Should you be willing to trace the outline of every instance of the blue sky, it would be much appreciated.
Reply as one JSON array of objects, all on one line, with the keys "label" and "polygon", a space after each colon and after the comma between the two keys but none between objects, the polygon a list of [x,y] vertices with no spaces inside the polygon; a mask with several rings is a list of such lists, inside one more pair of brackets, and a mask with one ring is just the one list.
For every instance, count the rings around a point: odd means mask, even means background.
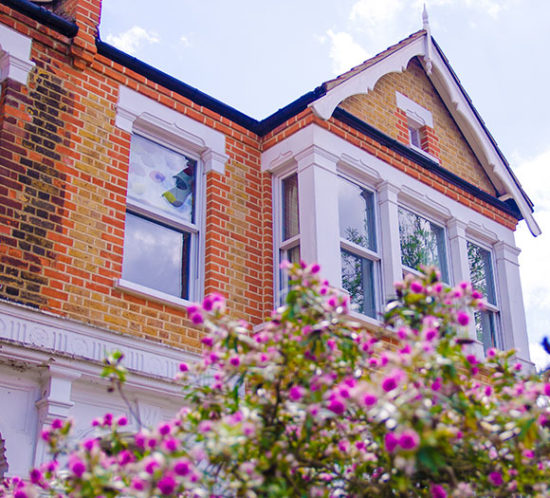
[{"label": "blue sky", "polygon": [[[421,28],[422,0],[159,0],[155,3],[144,0],[104,0],[100,34],[102,39],[255,118],[264,118],[303,94]],[[550,3],[542,0],[427,0],[432,32],[525,189],[535,204],[535,216],[544,233],[535,240],[522,222],[517,234],[517,245],[522,248],[520,260],[532,358],[541,368],[547,361],[538,344],[544,335],[550,335],[550,216],[550,66],[548,62]]]}]

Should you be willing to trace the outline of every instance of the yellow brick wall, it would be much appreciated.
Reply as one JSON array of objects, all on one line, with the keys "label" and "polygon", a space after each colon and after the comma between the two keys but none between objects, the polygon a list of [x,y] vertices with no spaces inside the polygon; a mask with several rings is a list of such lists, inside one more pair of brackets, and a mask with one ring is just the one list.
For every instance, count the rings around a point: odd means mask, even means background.
[{"label": "yellow brick wall", "polygon": [[415,58],[410,61],[406,71],[399,73],[390,73],[379,80],[372,91],[367,94],[356,95],[348,98],[341,103],[340,107],[395,139],[399,139],[396,112],[396,90],[428,110],[432,113],[434,124],[434,131],[439,141],[440,152],[439,156],[441,166],[492,195],[496,194],[494,187],[452,118],[437,92],[427,77],[420,63]]}]

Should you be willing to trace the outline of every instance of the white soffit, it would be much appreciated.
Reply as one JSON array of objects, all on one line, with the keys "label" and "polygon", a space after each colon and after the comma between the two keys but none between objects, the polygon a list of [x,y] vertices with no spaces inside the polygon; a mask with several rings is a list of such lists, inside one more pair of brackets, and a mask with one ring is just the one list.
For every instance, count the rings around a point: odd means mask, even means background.
[{"label": "white soffit", "polygon": [[426,34],[395,51],[327,91],[327,93],[309,105],[317,116],[325,120],[329,119],[338,105],[348,97],[359,94],[365,94],[372,90],[380,78],[392,72],[403,72],[412,58],[418,56],[425,69],[428,77],[438,92],[489,177],[499,191],[500,196],[508,194],[514,199],[531,232],[535,236],[540,235],[541,231],[534,217],[529,204],[485,129],[478,119],[474,110],[462,91],[437,49],[432,50]]}]

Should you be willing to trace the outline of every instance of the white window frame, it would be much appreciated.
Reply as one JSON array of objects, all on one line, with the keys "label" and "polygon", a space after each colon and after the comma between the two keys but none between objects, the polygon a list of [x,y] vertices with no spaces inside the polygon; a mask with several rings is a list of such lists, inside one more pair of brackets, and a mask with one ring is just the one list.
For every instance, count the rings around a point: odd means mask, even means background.
[{"label": "white window frame", "polygon": [[[452,285],[453,277],[450,265],[450,256],[446,222],[435,219],[417,206],[402,202],[399,202],[398,209],[403,209],[433,224],[442,229],[442,239],[446,269],[446,279],[443,279],[443,273],[439,267],[439,269],[442,274],[442,280],[447,284]],[[402,259],[401,238],[398,225],[397,229],[399,233],[398,237],[399,241],[399,258],[401,265],[402,275],[411,274],[420,276],[422,274],[416,269],[403,264]]]},{"label": "white window frame", "polygon": [[[283,185],[284,180],[294,175],[298,175],[295,168],[287,168],[278,175],[273,177],[273,193],[274,219],[274,239],[275,243],[274,266],[274,297],[276,306],[283,304],[286,295],[288,291],[288,287],[283,281],[286,277],[280,267],[281,263],[288,258],[282,257],[282,253],[286,254],[291,250],[298,247],[301,252],[301,232],[283,241],[284,233],[284,203],[283,196],[284,192]],[[300,220],[299,211],[300,207],[298,202],[298,220]],[[300,187],[298,181],[298,192]],[[299,222],[300,230],[301,226]]]},{"label": "white window frame", "polygon": [[[495,332],[495,344],[491,347],[495,347],[498,349],[503,349],[504,345],[504,340],[501,320],[499,288],[497,271],[494,252],[492,247],[479,241],[478,239],[467,237],[466,242],[467,248],[469,243],[489,253],[492,276],[492,283],[494,291],[494,297],[495,303],[490,303],[487,298],[487,296],[484,296],[486,307],[481,313],[489,313],[492,315]],[[474,320],[475,339],[483,344],[483,340],[479,341],[477,335],[476,324]],[[468,261],[469,276],[468,280],[471,281],[471,269]]]},{"label": "white window frame", "polygon": [[131,135],[142,137],[188,158],[196,161],[194,212],[195,222],[191,223],[153,206],[143,204],[138,201],[127,196],[126,207],[126,213],[139,216],[152,223],[157,223],[184,233],[190,234],[187,288],[188,288],[188,298],[186,299],[163,292],[131,281],[123,277],[119,279],[118,286],[135,292],[140,291],[166,303],[186,305],[199,299],[201,292],[200,267],[203,260],[201,256],[204,246],[205,190],[205,184],[203,170],[200,158],[168,143],[164,140],[159,140],[150,133],[140,131]]},{"label": "white window frame", "polygon": [[[374,296],[373,296],[375,316],[373,317],[359,311],[352,311],[354,315],[363,319],[380,321],[378,314],[382,309],[382,301],[381,268],[382,260],[380,244],[379,229],[378,195],[376,189],[359,181],[352,176],[340,171],[338,175],[338,181],[343,180],[351,183],[358,187],[371,193],[373,197],[372,202],[374,229],[374,235],[376,243],[376,251],[361,246],[346,239],[340,235],[340,276],[343,272],[341,257],[343,249],[357,257],[369,260],[373,262],[372,283]],[[349,292],[343,288],[342,282],[342,291],[349,295]],[[338,226],[338,233],[340,233],[340,226]],[[339,215],[337,218],[339,224]]]},{"label": "white window frame", "polygon": [[[223,175],[225,171],[225,164],[229,158],[226,153],[226,139],[222,132],[215,130],[125,86],[120,86],[115,125],[130,134],[138,134],[184,155],[197,160],[198,171],[195,190],[197,198],[195,209],[196,221],[195,225],[198,235],[193,257],[190,253],[190,267],[195,266],[193,280],[190,274],[189,300],[180,298],[122,279],[116,280],[116,287],[144,298],[152,299],[172,306],[186,308],[192,300],[199,300],[203,294],[204,284],[206,193],[206,176],[211,170]],[[167,213],[154,211],[148,207],[142,213],[149,217],[176,227],[195,228]],[[130,202],[131,209],[138,211],[143,208]]]}]

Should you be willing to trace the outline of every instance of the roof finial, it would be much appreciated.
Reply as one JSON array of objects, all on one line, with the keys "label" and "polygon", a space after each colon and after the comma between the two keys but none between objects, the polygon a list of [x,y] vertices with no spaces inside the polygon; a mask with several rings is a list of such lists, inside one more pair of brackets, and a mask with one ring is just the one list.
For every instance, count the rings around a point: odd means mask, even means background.
[{"label": "roof finial", "polygon": [[422,16],[423,24],[423,29],[429,33],[430,33],[430,30],[429,19],[426,4],[427,3],[424,3]]},{"label": "roof finial", "polygon": [[426,32],[426,43],[424,60],[426,65],[426,71],[428,75],[431,75],[432,67],[432,41],[431,32],[426,4],[425,2],[424,4],[422,16],[423,24],[423,28]]}]

